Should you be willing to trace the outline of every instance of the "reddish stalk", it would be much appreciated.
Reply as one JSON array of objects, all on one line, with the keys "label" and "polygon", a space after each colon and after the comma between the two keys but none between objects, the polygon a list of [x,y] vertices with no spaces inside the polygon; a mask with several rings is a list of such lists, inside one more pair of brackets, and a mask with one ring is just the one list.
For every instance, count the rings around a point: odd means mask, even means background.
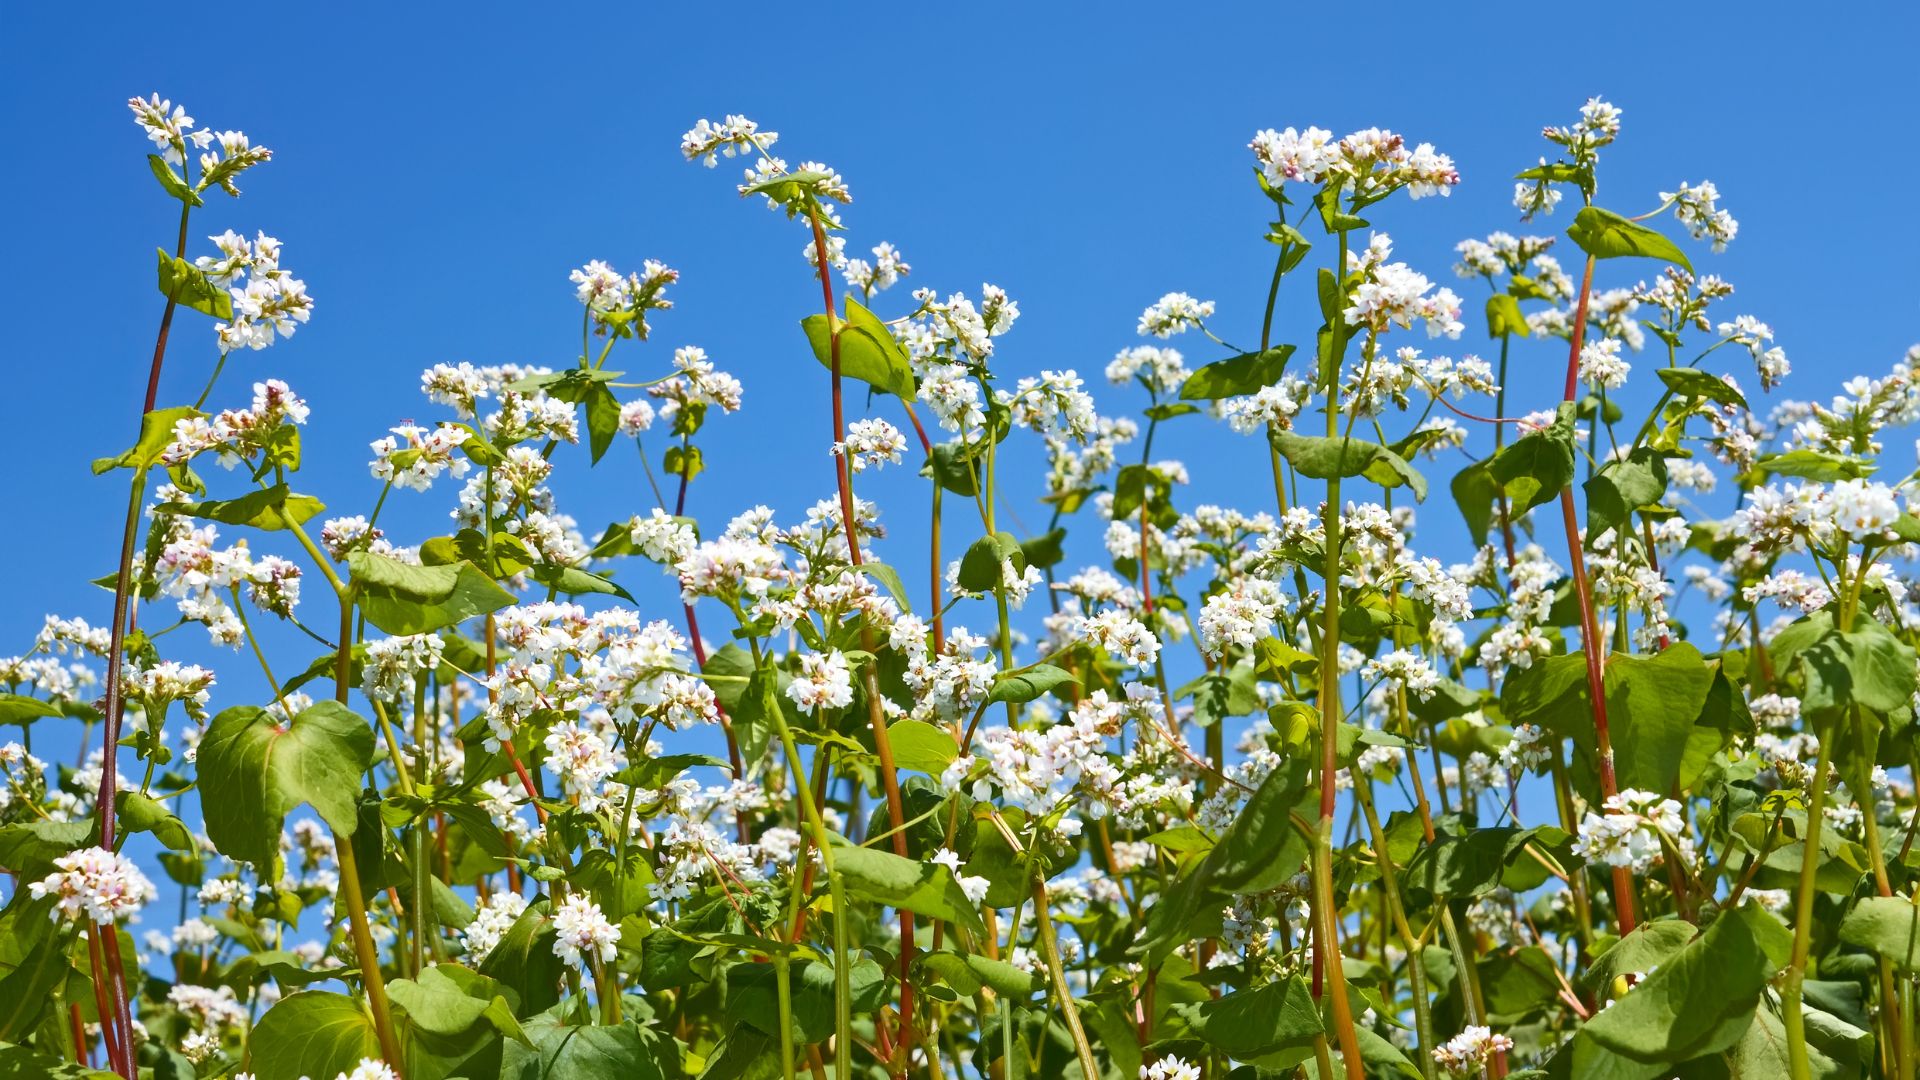
[{"label": "reddish stalk", "polygon": [[[1599,782],[1603,800],[1610,800],[1619,793],[1605,696],[1601,638],[1590,583],[1584,566],[1584,552],[1570,483],[1561,493],[1561,506],[1571,565],[1570,570],[1578,599],[1588,687],[1595,725]],[[1590,255],[1586,261],[1577,307],[1570,335],[1570,349],[1563,401],[1570,403],[1576,400],[1580,352],[1583,345],[1595,259]],[[1637,926],[1632,876],[1627,867],[1612,868],[1612,888],[1618,931],[1623,937]]]},{"label": "reddish stalk", "polygon": [[[809,205],[809,218],[814,240],[816,267],[828,321],[831,376],[831,404],[834,444],[845,443],[845,432],[839,319],[837,315],[827,257],[828,244],[817,210]],[[908,857],[904,808],[885,718],[879,704],[877,681],[870,666],[865,676],[870,718],[887,801],[895,855]],[[901,1034],[897,1044],[908,1047],[914,1046],[914,993],[910,976],[914,950],[914,915],[909,910],[898,909],[901,938],[899,965]],[[835,461],[837,488],[851,564],[856,568],[863,564],[857,534],[849,463],[843,455]],[[906,1071],[889,1061],[889,1071],[901,1076]],[[870,630],[863,629],[863,638],[871,651]]]}]

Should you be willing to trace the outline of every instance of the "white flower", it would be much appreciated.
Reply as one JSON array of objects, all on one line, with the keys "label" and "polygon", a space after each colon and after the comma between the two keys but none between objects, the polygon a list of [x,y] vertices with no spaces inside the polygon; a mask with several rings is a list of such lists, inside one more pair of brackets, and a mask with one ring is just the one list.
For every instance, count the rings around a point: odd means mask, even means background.
[{"label": "white flower", "polygon": [[55,872],[29,886],[30,895],[37,900],[52,895],[58,900],[53,915],[76,919],[83,915],[96,924],[109,925],[122,917],[130,917],[158,895],[154,885],[130,859],[100,846],[70,853],[55,860]]},{"label": "white flower", "polygon": [[1511,1039],[1504,1035],[1493,1034],[1488,1027],[1475,1025],[1465,1028],[1461,1033],[1433,1051],[1433,1060],[1451,1077],[1466,1077],[1478,1074],[1496,1054],[1511,1051],[1514,1045]]},{"label": "white flower", "polygon": [[554,954],[569,964],[586,964],[596,955],[601,962],[613,962],[618,952],[619,931],[606,918],[597,904],[578,894],[567,897],[553,914],[552,925],[557,935],[553,948]]},{"label": "white flower", "polygon": [[461,933],[470,966],[477,966],[503,938],[527,906],[527,899],[519,894],[502,890],[491,893],[475,906],[475,918]]},{"label": "white flower", "polygon": [[804,711],[811,712],[821,708],[844,708],[852,701],[851,672],[844,654],[836,649],[829,653],[807,653],[800,657],[801,672],[788,686],[786,692],[795,705]]},{"label": "white flower", "polygon": [[877,469],[885,463],[900,463],[907,446],[907,439],[899,429],[887,421],[875,418],[855,421],[848,425],[844,441],[833,444],[832,451],[835,456],[848,457],[851,471],[858,473],[871,466]]},{"label": "white flower", "polygon": [[1139,319],[1138,332],[1141,336],[1165,338],[1193,327],[1201,326],[1204,320],[1214,315],[1215,307],[1214,301],[1200,301],[1185,292],[1170,292],[1145,309]]},{"label": "white flower", "polygon": [[1587,384],[1598,389],[1614,390],[1624,386],[1631,369],[1630,363],[1620,355],[1622,342],[1614,338],[1605,338],[1583,345],[1579,358],[1579,376]]},{"label": "white flower", "polygon": [[1139,1069],[1139,1080],[1200,1080],[1202,1073],[1199,1067],[1176,1056],[1167,1055],[1159,1058],[1150,1065],[1142,1065]]},{"label": "white flower", "polygon": [[990,885],[986,877],[962,875],[961,870],[961,860],[957,853],[945,847],[940,847],[929,860],[935,864],[948,867],[970,902],[977,905],[983,903]]},{"label": "white flower", "polygon": [[1110,609],[1087,619],[1084,628],[1086,638],[1116,657],[1140,667],[1148,667],[1154,663],[1160,651],[1160,643],[1150,629],[1124,610]]}]

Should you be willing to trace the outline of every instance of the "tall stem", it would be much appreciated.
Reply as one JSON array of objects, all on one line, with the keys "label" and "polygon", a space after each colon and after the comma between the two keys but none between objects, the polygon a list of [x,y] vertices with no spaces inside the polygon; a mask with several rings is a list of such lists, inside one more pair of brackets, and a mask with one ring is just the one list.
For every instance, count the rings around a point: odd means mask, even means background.
[{"label": "tall stem", "polygon": [[[888,808],[894,853],[903,858],[908,856],[904,807],[876,674],[871,664],[864,669],[865,695]],[[809,217],[815,243],[816,265],[829,329],[833,442],[837,445],[845,443],[845,432],[841,358],[840,321],[836,313],[825,233],[817,210],[809,206]],[[907,1048],[914,1046],[914,990],[910,972],[914,954],[914,913],[903,908],[898,911],[901,938],[899,964],[901,1030],[896,1045]],[[842,455],[834,459],[837,487],[850,563],[857,568],[862,564],[855,517],[850,456]],[[862,624],[862,643],[870,653],[873,648],[871,628]],[[889,1072],[904,1076],[905,1067],[893,1068],[890,1062]]]},{"label": "tall stem", "polygon": [[1811,1072],[1803,1012],[1803,987],[1810,951],[1815,899],[1818,892],[1817,881],[1819,844],[1825,797],[1831,766],[1830,746],[1838,733],[1830,730],[1820,738],[1807,815],[1806,835],[1803,842],[1802,865],[1798,886],[1790,963],[1781,986],[1782,1018],[1788,1045],[1791,1080],[1810,1080]]},{"label": "tall stem", "polygon": [[[1603,650],[1605,644],[1599,631],[1591,584],[1584,565],[1584,552],[1571,485],[1560,492],[1561,509],[1569,554],[1570,571],[1578,602],[1589,697],[1594,720],[1598,755],[1598,778],[1603,800],[1611,800],[1619,792],[1610,733],[1604,683]],[[1591,255],[1586,260],[1575,314],[1570,333],[1570,347],[1563,401],[1570,403],[1576,400],[1580,354],[1584,341],[1595,260]],[[1618,931],[1623,937],[1637,925],[1631,869],[1618,865],[1612,869],[1612,891]]]}]

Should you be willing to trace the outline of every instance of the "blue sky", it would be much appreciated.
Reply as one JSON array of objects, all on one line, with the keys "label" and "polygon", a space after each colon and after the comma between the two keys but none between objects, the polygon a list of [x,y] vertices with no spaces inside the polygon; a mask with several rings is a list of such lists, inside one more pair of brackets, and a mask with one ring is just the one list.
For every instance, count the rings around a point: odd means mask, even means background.
[{"label": "blue sky", "polygon": [[[909,284],[976,293],[983,280],[1009,289],[1024,314],[994,361],[1004,378],[1073,366],[1091,380],[1134,336],[1139,310],[1170,289],[1216,300],[1224,338],[1255,340],[1272,252],[1261,238],[1270,209],[1252,184],[1246,140],[1263,126],[1389,127],[1452,155],[1465,179],[1450,200],[1393,201],[1371,216],[1415,266],[1478,300],[1449,274],[1456,240],[1519,226],[1509,206],[1512,173],[1549,149],[1537,133],[1598,93],[1625,109],[1625,135],[1605,160],[1601,203],[1637,214],[1678,181],[1712,178],[1743,229],[1727,255],[1699,259],[1739,287],[1731,308],[1771,322],[1797,370],[1785,393],[1824,398],[1846,374],[1884,372],[1920,334],[1920,218],[1895,207],[1920,167],[1913,131],[1912,11],[1821,22],[1787,6],[1677,20],[1671,5],[1615,5],[1606,25],[1577,7],[1391,6],[1337,27],[1334,7],[1105,5],[1097,16],[1014,7],[841,6],[804,24],[798,11],[612,4],[557,17],[518,6],[338,5],[327,10],[261,6],[226,20],[16,6],[0,39],[0,103],[18,155],[0,292],[10,314],[0,444],[15,465],[0,559],[15,571],[0,618],[1,652],[24,650],[45,611],[107,621],[109,598],[85,582],[112,569],[125,475],[92,478],[86,463],[129,443],[158,312],[153,247],[169,243],[178,208],[152,183],[124,99],[158,90],[210,126],[243,129],[277,156],[196,217],[190,256],[222,229],[275,234],[318,303],[312,323],[290,342],[236,360],[214,403],[244,404],[247,381],[285,377],[314,409],[301,487],[344,514],[371,507],[366,443],[402,419],[443,415],[416,395],[419,370],[437,361],[572,363],[580,318],[565,275],[592,257],[626,270],[657,257],[684,274],[646,347],[622,346],[611,366],[641,375],[664,371],[674,345],[697,344],[746,383],[746,411],[711,422],[689,511],[717,521],[757,501],[791,518],[830,490],[826,383],[795,324],[818,304],[795,225],[733,196],[734,172],[683,163],[677,138],[698,117],[742,111],[781,133],[784,156],[827,160],[852,184],[850,248],[894,241],[915,267]],[[1155,455],[1185,459],[1197,482],[1181,499],[1267,507],[1261,449],[1192,417],[1160,435]],[[591,530],[650,505],[630,447],[588,474],[583,453],[561,456],[562,503]],[[191,402],[214,358],[211,322],[182,313],[160,401]],[[1510,412],[1551,405],[1565,353],[1543,344],[1516,354]],[[451,490],[399,494],[384,522],[405,543],[442,532]],[[227,705],[262,692],[241,655],[209,652],[191,629],[176,636],[185,657],[218,664]],[[904,531],[923,520],[923,489],[904,471],[865,486]],[[1423,519],[1441,555],[1462,556],[1457,516],[1438,498]],[[1284,303],[1277,341],[1310,341],[1304,289]],[[1045,517],[1017,460],[1007,473],[1021,519],[1036,530]],[[1175,342],[1195,365],[1225,355],[1191,333]],[[1139,407],[1138,391],[1099,387],[1104,412]],[[303,665],[311,647],[280,635],[284,668]],[[1599,283],[1621,286],[1654,269],[1618,264]],[[1087,518],[1075,551],[1098,559],[1096,523]],[[1484,348],[1474,313],[1456,355]],[[660,616],[676,614],[656,586],[642,596]],[[948,536],[950,553],[976,534],[964,520]],[[881,555],[911,569],[917,553],[895,547]],[[1457,465],[1430,466],[1437,493]],[[1558,233],[1566,213],[1530,230]]]}]

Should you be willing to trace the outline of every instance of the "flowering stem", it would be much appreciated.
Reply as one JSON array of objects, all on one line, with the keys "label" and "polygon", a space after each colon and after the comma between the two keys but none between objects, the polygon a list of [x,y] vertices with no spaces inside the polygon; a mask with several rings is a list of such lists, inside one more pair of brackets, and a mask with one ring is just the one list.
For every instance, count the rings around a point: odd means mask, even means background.
[{"label": "flowering stem", "polygon": [[1037,935],[1076,1051],[1083,1076],[1091,1078],[1101,1075],[1095,1060],[1071,993],[1060,958],[1056,937],[1048,909],[1048,897],[1044,881],[1037,874],[1033,879],[1032,894],[1035,905]]},{"label": "flowering stem", "polygon": [[1787,1037],[1790,1073],[1793,1080],[1810,1080],[1811,1074],[1803,1011],[1803,985],[1810,951],[1815,899],[1818,889],[1816,881],[1819,860],[1818,856],[1825,797],[1831,765],[1830,747],[1837,733],[1830,730],[1821,734],[1807,815],[1806,835],[1803,842],[1802,865],[1798,887],[1790,963],[1781,986],[1783,1028]]},{"label": "flowering stem", "polygon": [[[908,857],[907,838],[903,829],[905,813],[875,670],[868,664],[863,673],[870,722],[892,829],[895,855]],[[816,268],[820,281],[829,331],[831,371],[831,403],[834,445],[845,444],[840,332],[842,327],[836,312],[828,261],[828,245],[817,209],[809,205],[809,219],[814,238]],[[897,1043],[904,1048],[914,1045],[914,995],[910,969],[914,955],[914,913],[903,908],[898,910],[901,937],[899,963],[901,1032]],[[857,569],[862,563],[851,483],[851,455],[834,460],[837,486],[850,563]],[[861,634],[866,651],[873,652],[872,629],[863,623]],[[903,1076],[904,1069],[890,1071]]]},{"label": "flowering stem", "polygon": [[370,933],[357,865],[351,837],[335,837],[340,873],[339,892],[344,894],[348,910],[350,931],[361,972],[362,983],[373,1014],[379,1045],[388,1065],[398,1073],[403,1063],[400,1048],[392,1024],[378,954]]},{"label": "flowering stem", "polygon": [[[1619,792],[1605,696],[1602,646],[1590,581],[1585,569],[1583,544],[1570,484],[1559,493],[1569,553],[1570,573],[1578,600],[1588,691],[1594,720],[1598,758],[1598,779],[1603,800],[1612,800]],[[1576,399],[1580,358],[1587,320],[1595,260],[1591,255],[1586,261],[1575,314],[1570,333],[1570,347],[1563,401],[1570,403]],[[1637,923],[1632,875],[1628,866],[1612,867],[1612,889],[1618,933],[1623,936],[1632,931]]]},{"label": "flowering stem", "polygon": [[1390,854],[1388,840],[1379,822],[1372,798],[1372,778],[1356,771],[1354,792],[1365,816],[1376,858],[1382,877],[1389,914],[1407,949],[1407,969],[1413,1001],[1416,1036],[1416,1057],[1424,1076],[1431,1080],[1434,1075],[1431,1051],[1435,1044],[1430,1004],[1425,986],[1424,967],[1421,957],[1423,943],[1412,932],[1405,916],[1398,883],[1398,873]]}]

